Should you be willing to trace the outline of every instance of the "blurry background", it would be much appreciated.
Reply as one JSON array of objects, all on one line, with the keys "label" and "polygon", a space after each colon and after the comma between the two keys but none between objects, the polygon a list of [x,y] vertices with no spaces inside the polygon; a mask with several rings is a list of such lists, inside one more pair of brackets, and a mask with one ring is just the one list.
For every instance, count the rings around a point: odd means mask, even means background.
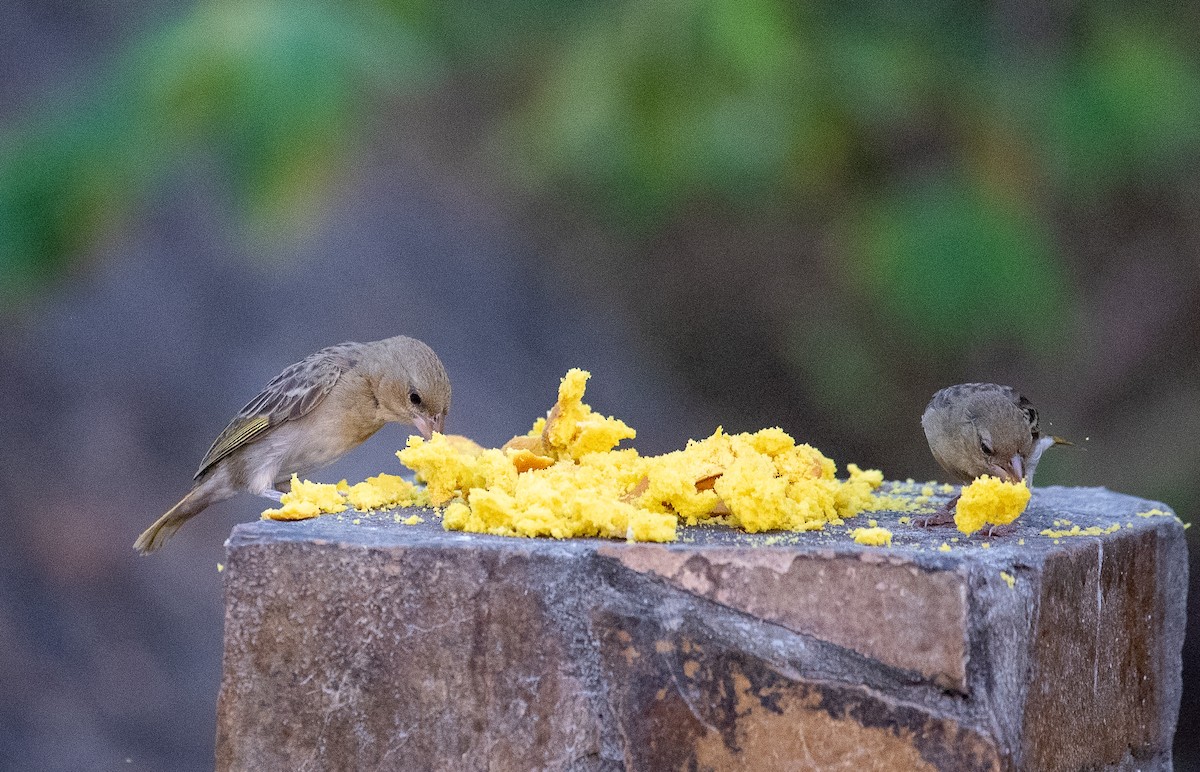
[{"label": "blurry background", "polygon": [[[0,767],[47,769],[211,769],[221,640],[223,540],[234,523],[256,517],[264,503],[241,496],[192,521],[163,553],[141,560],[129,548],[138,533],[188,489],[196,464],[228,419],[282,367],[327,344],[409,333],[441,352],[456,386],[450,429],[490,445],[521,431],[551,403],[558,379],[570,365],[592,369],[589,402],[637,427],[639,448],[661,453],[723,424],[730,432],[779,425],[836,459],[882,468],[889,477],[937,478],[918,420],[932,391],[956,381],[993,380],[1018,386],[1079,449],[1048,453],[1037,482],[1103,486],[1166,502],[1191,521],[1200,506],[1200,53],[1200,5],[1172,2],[1110,3],[715,0],[360,2],[3,0],[0,4],[0,583]],[[1177,763],[1200,766],[1200,647],[1192,624]],[[405,432],[392,426],[318,479],[395,471]],[[1192,609],[1200,593],[1193,528]]]}]

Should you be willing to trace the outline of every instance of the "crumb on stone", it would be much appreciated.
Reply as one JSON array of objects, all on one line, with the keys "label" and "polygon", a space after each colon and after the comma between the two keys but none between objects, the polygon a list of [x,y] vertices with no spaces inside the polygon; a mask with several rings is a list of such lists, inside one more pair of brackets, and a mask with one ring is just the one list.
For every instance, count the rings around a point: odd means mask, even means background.
[{"label": "crumb on stone", "polygon": [[887,529],[872,525],[872,527],[866,528],[856,528],[850,533],[856,543],[869,546],[890,546],[892,539],[892,533]]}]

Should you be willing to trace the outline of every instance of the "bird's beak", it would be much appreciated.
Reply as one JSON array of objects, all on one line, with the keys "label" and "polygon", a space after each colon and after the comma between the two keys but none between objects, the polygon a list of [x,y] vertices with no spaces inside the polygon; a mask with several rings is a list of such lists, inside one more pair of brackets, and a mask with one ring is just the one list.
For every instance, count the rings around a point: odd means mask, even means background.
[{"label": "bird's beak", "polygon": [[1058,436],[1055,436],[1051,438],[1053,441],[1053,445],[1074,446],[1074,443]]},{"label": "bird's beak", "polygon": [[1025,472],[1024,461],[1018,454],[1012,458],[1009,464],[997,463],[989,464],[987,473],[1001,480],[1012,483],[1017,483],[1023,481]]},{"label": "bird's beak", "polygon": [[422,415],[415,416],[413,420],[414,425],[422,436],[427,440],[431,439],[433,432],[443,433],[445,418],[445,414],[441,414],[433,417]]}]

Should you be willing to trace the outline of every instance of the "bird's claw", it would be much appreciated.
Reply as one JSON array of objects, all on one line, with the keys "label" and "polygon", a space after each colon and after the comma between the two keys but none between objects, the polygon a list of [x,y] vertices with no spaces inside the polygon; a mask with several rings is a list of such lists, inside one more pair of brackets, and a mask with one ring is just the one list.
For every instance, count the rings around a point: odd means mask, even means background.
[{"label": "bird's claw", "polygon": [[956,496],[939,507],[932,515],[922,518],[913,518],[913,524],[923,528],[949,525],[954,523],[955,508],[960,496]]},{"label": "bird's claw", "polygon": [[912,522],[918,527],[924,528],[951,525],[954,521],[954,517],[953,512],[940,509],[929,517],[919,518],[914,518]]}]

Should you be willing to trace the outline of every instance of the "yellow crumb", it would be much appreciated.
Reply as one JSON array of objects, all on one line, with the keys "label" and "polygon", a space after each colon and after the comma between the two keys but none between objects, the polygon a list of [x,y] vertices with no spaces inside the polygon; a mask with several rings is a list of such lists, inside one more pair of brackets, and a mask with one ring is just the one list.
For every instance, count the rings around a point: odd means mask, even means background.
[{"label": "yellow crumb", "polygon": [[346,510],[346,506],[337,484],[326,484],[300,480],[293,474],[290,490],[281,496],[281,507],[262,511],[262,518],[276,520],[299,520],[310,519],[326,513],[336,513]]},{"label": "yellow crumb", "polygon": [[933,484],[925,484],[921,489],[921,496],[928,498],[934,495],[935,490]]},{"label": "yellow crumb", "polygon": [[1021,537],[1018,541],[1018,546],[1024,546],[1025,544],[1025,539]]},{"label": "yellow crumb", "polygon": [[217,569],[218,573],[219,573],[223,572],[225,568],[224,564],[220,563],[217,563]]},{"label": "yellow crumb", "polygon": [[892,539],[892,534],[888,529],[873,526],[869,528],[856,528],[851,533],[854,541],[860,544],[870,546],[890,546]]},{"label": "yellow crumb", "polygon": [[1023,483],[1010,483],[985,474],[964,488],[956,508],[955,523],[960,531],[969,535],[989,524],[1003,525],[1013,522],[1024,510],[1030,498],[1030,489]]},{"label": "yellow crumb", "polygon": [[991,546],[989,542],[983,542],[980,546],[984,549],[990,549],[990,545]]},{"label": "yellow crumb", "polygon": [[1010,589],[1014,588],[1015,584],[1015,578],[1013,575],[1003,571],[1001,571],[1000,574],[1001,578],[1007,583]]},{"label": "yellow crumb", "polygon": [[1158,516],[1162,516],[1169,517],[1173,515],[1170,512],[1164,511],[1158,508],[1154,508],[1143,512],[1136,513],[1136,516],[1146,518]]},{"label": "yellow crumb", "polygon": [[350,505],[360,511],[398,507],[405,507],[425,503],[425,499],[413,484],[397,475],[379,474],[354,485],[345,487],[342,491]]},{"label": "yellow crumb", "polygon": [[869,519],[868,522],[869,527],[874,528],[878,526],[878,524],[877,520],[873,519]]},{"label": "yellow crumb", "polygon": [[1097,536],[1111,534],[1121,529],[1120,524],[1113,524],[1106,528],[1098,526],[1090,526],[1083,529],[1077,524],[1068,529],[1059,530],[1047,528],[1042,530],[1040,534],[1044,536],[1059,538],[1064,537],[1089,536]]},{"label": "yellow crumb", "polygon": [[354,525],[360,525],[362,521],[361,520],[360,518],[355,518],[350,522]]},{"label": "yellow crumb", "polygon": [[911,517],[907,516],[903,516],[898,519],[898,523],[902,525],[907,525],[911,523]]},{"label": "yellow crumb", "polygon": [[939,551],[944,552],[950,552],[952,548],[949,544],[944,542],[938,547]]},{"label": "yellow crumb", "polygon": [[952,494],[954,491],[954,486],[948,483],[942,485],[939,489],[941,493],[946,494]]},{"label": "yellow crumb", "polygon": [[403,519],[403,524],[408,525],[415,525],[426,522],[423,518],[415,514]]}]

